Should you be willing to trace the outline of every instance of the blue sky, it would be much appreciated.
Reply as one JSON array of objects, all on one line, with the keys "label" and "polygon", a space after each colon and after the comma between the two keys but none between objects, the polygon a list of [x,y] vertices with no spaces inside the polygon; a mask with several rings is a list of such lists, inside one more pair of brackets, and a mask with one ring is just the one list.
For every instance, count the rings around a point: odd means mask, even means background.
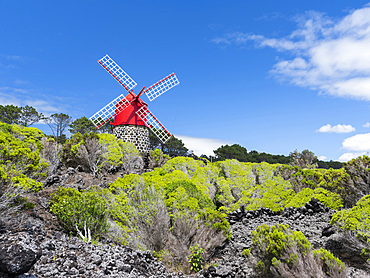
[{"label": "blue sky", "polygon": [[[75,119],[84,116],[88,117],[125,91],[96,61],[108,53],[137,83],[136,92],[175,71],[181,84],[150,103],[149,107],[169,131],[182,139],[186,146],[197,154],[209,154],[221,144],[240,144],[249,150],[286,155],[295,150],[309,149],[322,159],[343,161],[370,152],[370,6],[368,1],[292,1],[116,1],[0,1],[0,104],[31,105],[44,114],[66,113]],[[51,134],[47,125],[34,125]]]}]

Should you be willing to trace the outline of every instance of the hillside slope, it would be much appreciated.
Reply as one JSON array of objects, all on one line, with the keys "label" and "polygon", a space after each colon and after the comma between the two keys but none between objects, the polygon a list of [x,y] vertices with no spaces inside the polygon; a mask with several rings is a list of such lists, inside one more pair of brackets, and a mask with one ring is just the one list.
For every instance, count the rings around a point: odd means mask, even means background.
[{"label": "hillside slope", "polygon": [[349,162],[340,170],[311,170],[285,165],[261,163],[241,163],[233,159],[212,163],[185,157],[168,158],[159,151],[152,152],[147,163],[151,169],[143,168],[145,163],[133,146],[122,142],[107,134],[74,135],[62,146],[47,138],[37,129],[0,124],[0,175],[1,179],[0,204],[0,270],[6,278],[28,272],[30,277],[106,277],[182,277],[186,275],[207,277],[369,277],[370,239],[369,170],[370,158],[362,157]]}]

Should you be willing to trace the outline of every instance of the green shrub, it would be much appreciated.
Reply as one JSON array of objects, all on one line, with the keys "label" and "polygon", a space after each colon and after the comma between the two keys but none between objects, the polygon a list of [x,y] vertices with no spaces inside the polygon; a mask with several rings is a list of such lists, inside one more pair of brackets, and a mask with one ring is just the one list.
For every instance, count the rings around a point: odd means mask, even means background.
[{"label": "green shrub", "polygon": [[249,257],[251,254],[250,250],[246,248],[246,250],[245,248],[242,252],[242,256],[245,257]]},{"label": "green shrub", "polygon": [[197,188],[199,188],[205,196],[209,196],[213,201],[215,199],[217,190],[217,183],[219,176],[219,168],[214,165],[215,164],[209,163],[206,166],[202,167],[198,167],[195,172],[191,179],[192,183],[196,184]]},{"label": "green shrub", "polygon": [[312,188],[310,189],[322,188],[339,195],[341,199],[345,199],[352,194],[351,190],[348,186],[350,179],[349,175],[344,168],[339,169],[300,169],[296,172],[292,174],[291,178],[295,191],[298,192],[304,188]]},{"label": "green shrub", "polygon": [[37,192],[41,191],[43,188],[42,183],[29,178],[22,174],[21,174],[17,176],[16,176],[11,179],[13,183],[13,185],[21,188],[24,190],[28,190],[32,191]]},{"label": "green shrub", "polygon": [[33,128],[28,128],[15,125],[0,123],[0,181],[5,187],[10,186],[15,186],[25,190],[34,191],[38,191],[42,190],[42,183],[37,181],[37,179],[46,177],[45,173],[49,163],[40,157],[40,152],[43,147],[40,140],[44,135],[40,130]]},{"label": "green shrub", "polygon": [[314,189],[308,188],[303,188],[301,191],[296,194],[295,195],[286,205],[286,207],[299,207],[304,206],[304,204],[308,202],[313,198],[315,198],[324,204],[325,206],[335,210],[337,210],[343,206],[341,197],[337,194],[329,191],[323,188],[317,188],[313,190]]},{"label": "green shrub", "polygon": [[270,180],[266,180],[263,184],[259,184],[243,192],[243,196],[238,202],[239,206],[244,205],[247,210],[254,210],[258,209],[262,207],[269,208],[273,211],[282,211],[286,206],[294,195],[295,193],[291,187],[290,183],[284,180],[280,177],[275,177]]},{"label": "green shrub", "polygon": [[330,277],[335,277],[337,276],[333,276],[337,273],[342,273],[346,269],[345,264],[336,257],[329,251],[326,250],[322,248],[318,249],[320,250],[313,250],[313,254],[315,259],[317,260],[321,260],[323,264],[323,270],[325,274],[332,276]]},{"label": "green shrub", "polygon": [[328,251],[323,249],[317,250],[312,250],[309,242],[301,231],[292,231],[288,225],[278,224],[274,226],[260,225],[257,230],[252,232],[252,237],[253,241],[252,250],[253,255],[257,257],[258,262],[254,266],[256,270],[261,276],[266,277],[331,277],[333,278],[346,277],[346,269],[344,263],[334,256]]},{"label": "green shrub", "polygon": [[242,206],[249,210],[255,210],[261,207],[271,208],[274,211],[281,211],[295,194],[290,183],[277,174],[279,165],[273,165],[266,163],[242,163],[235,160],[227,160],[215,164],[220,166],[220,174],[217,180],[218,191],[216,195],[216,201],[220,209],[226,212],[230,212]]},{"label": "green shrub", "polygon": [[191,178],[194,174],[197,168],[202,166],[203,168],[204,164],[202,161],[191,159],[193,158],[187,157],[176,157],[166,162],[166,163],[162,168],[165,172],[169,173],[175,170],[180,170],[186,174]]},{"label": "green shrub", "polygon": [[73,234],[77,234],[78,230],[82,231],[86,227],[91,230],[91,234],[94,238],[98,238],[103,235],[107,228],[107,220],[108,216],[107,209],[107,205],[104,197],[107,192],[99,188],[95,188],[89,191],[80,192],[71,188],[62,188],[64,187],[58,189],[57,193],[53,195],[50,205],[50,211],[57,216],[59,222],[64,227],[66,231]]},{"label": "green shrub", "polygon": [[190,199],[195,199],[196,205],[200,209],[206,208],[210,208],[215,209],[215,206],[209,196],[204,196],[202,192],[198,189],[196,185],[189,181],[183,180],[179,180],[181,181],[176,181],[169,184],[165,187],[165,194],[167,201],[168,206],[171,207],[175,204],[178,198],[182,198],[176,194],[173,193],[178,191],[181,187],[180,194],[186,194],[188,200],[192,200]]},{"label": "green shrub", "polygon": [[112,217],[121,230],[121,242],[136,247],[153,250],[157,252],[163,251],[166,256],[165,263],[173,266],[186,265],[189,247],[198,243],[202,245],[206,251],[220,244],[226,237],[230,237],[230,225],[226,219],[226,214],[218,211],[212,200],[199,184],[192,181],[187,174],[176,168],[187,169],[188,162],[192,165],[192,161],[179,159],[180,166],[172,161],[172,166],[157,168],[153,171],[138,175],[130,174],[118,179],[111,184],[109,189],[112,194],[109,211]]},{"label": "green shrub", "polygon": [[336,225],[343,229],[349,230],[355,233],[358,237],[362,238],[366,241],[370,242],[370,195],[368,195],[363,197],[358,201],[354,207],[347,209],[339,211],[332,216],[331,223]]},{"label": "green shrub", "polygon": [[199,244],[194,245],[196,246],[190,246],[190,250],[191,254],[189,256],[190,269],[196,272],[200,271],[203,267],[204,262],[203,259],[202,255],[206,252],[205,251],[203,248],[199,247]]},{"label": "green shrub", "polygon": [[45,177],[44,171],[48,165],[40,156],[40,150],[42,150],[42,144],[40,140],[44,135],[39,129],[22,127],[15,125],[11,125],[0,123],[0,164],[6,164],[8,169],[12,169],[14,175],[23,174],[30,178]]},{"label": "green shrub", "polygon": [[[283,254],[291,247],[296,246],[302,254],[306,254],[308,250],[310,250],[311,246],[309,242],[305,237],[302,232],[298,231],[291,231],[288,225],[281,224],[277,224],[274,226],[269,226],[264,224],[259,226],[256,231],[252,231],[252,235],[253,245],[256,249],[258,253],[262,254],[264,259],[271,262],[271,260],[275,257],[278,259],[282,258]],[[292,263],[295,259],[293,254],[286,263]]]},{"label": "green shrub", "polygon": [[34,203],[30,202],[29,202],[27,197],[24,197],[20,195],[16,195],[12,198],[10,198],[11,202],[9,204],[10,207],[18,207],[22,210],[26,210],[33,209],[35,205]]},{"label": "green shrub", "polygon": [[151,150],[149,153],[149,168],[154,168],[163,166],[167,161],[171,159],[169,155],[163,153],[162,150],[158,149],[154,149],[156,150]]}]

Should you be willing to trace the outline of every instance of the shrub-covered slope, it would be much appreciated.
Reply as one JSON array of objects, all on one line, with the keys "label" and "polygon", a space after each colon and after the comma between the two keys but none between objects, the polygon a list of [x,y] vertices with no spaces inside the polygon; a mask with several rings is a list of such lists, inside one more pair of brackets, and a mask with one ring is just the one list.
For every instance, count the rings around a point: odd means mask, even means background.
[{"label": "shrub-covered slope", "polygon": [[[1,215],[0,223],[14,223],[10,218],[19,219],[18,228],[22,229],[22,217],[38,217],[41,212],[43,221],[52,221],[55,216],[64,232],[87,242],[108,242],[118,245],[124,245],[137,250],[148,250],[171,270],[189,272],[193,269],[209,268],[214,261],[215,255],[233,241],[232,213],[249,211],[249,216],[264,217],[268,225],[268,218],[289,215],[293,210],[299,213],[295,217],[301,220],[314,215],[314,209],[309,203],[313,198],[329,209],[337,211],[331,219],[332,224],[356,234],[364,246],[359,255],[366,258],[370,252],[368,247],[369,231],[369,191],[368,174],[369,160],[366,156],[347,162],[341,170],[304,169],[287,165],[262,163],[242,163],[235,160],[228,160],[211,163],[187,157],[178,157],[170,159],[159,150],[152,151],[148,158],[141,156],[132,144],[125,143],[108,134],[75,134],[62,145],[48,138],[37,129],[4,124],[0,124],[0,205]],[[253,243],[248,248],[251,255],[244,257],[255,274],[287,277],[301,271],[296,262],[306,262],[325,278],[345,274],[343,263],[327,251],[311,245],[311,239],[275,222],[271,225],[256,227],[256,234],[247,235],[253,238]],[[264,253],[269,245],[277,247]],[[285,242],[284,246],[276,245],[281,239]],[[12,233],[18,231],[8,226]],[[325,214],[330,214],[330,210],[323,210]],[[147,169],[147,165],[157,168]],[[260,211],[268,212],[265,216]]]}]

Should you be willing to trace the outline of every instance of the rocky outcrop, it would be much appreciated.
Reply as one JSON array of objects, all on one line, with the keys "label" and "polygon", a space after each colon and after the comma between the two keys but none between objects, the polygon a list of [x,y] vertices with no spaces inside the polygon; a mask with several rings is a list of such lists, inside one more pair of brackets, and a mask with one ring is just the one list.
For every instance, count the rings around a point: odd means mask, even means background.
[{"label": "rocky outcrop", "polygon": [[[115,245],[111,243],[97,244],[86,243],[77,238],[69,237],[55,227],[51,228],[44,223],[56,221],[50,218],[48,213],[42,213],[47,207],[47,202],[42,206],[43,195],[33,202],[37,204],[22,226],[22,232],[2,228],[0,236],[0,277],[34,278],[39,277],[191,277],[181,273],[172,273],[164,267],[162,263],[152,256],[150,252],[135,251],[127,247]],[[329,225],[331,216],[334,212],[315,199],[313,199],[300,208],[287,208],[280,212],[275,212],[264,207],[254,211],[247,211],[243,208],[229,214],[228,219],[231,224],[232,238],[222,246],[217,248],[204,270],[190,276],[199,278],[208,277],[228,278],[235,277],[257,277],[248,257],[243,256],[243,250],[252,247],[251,233],[261,225],[288,224],[292,230],[301,230],[314,248],[324,247],[331,251],[349,266],[349,277],[370,277],[365,259],[357,256],[364,246],[353,243],[352,239],[347,238],[338,228]],[[68,174],[72,177],[77,179],[78,172]]]},{"label": "rocky outcrop", "polygon": [[24,232],[8,235],[6,234],[0,235],[0,277],[1,275],[1,271],[3,276],[13,276],[21,274],[28,272],[41,256],[42,250],[39,245],[29,234]]},{"label": "rocky outcrop", "polygon": [[172,274],[166,270],[162,263],[152,256],[150,252],[135,251],[127,247],[110,244],[93,244],[84,242],[77,238],[68,237],[60,232],[55,235],[45,237],[40,245],[43,251],[41,258],[29,272],[41,277],[89,277],[93,278],[104,277],[182,277],[176,274]]},{"label": "rocky outcrop", "polygon": [[326,207],[316,199],[313,199],[300,208],[286,208],[281,212],[275,212],[264,207],[254,211],[246,211],[242,208],[229,214],[228,218],[231,224],[232,238],[221,248],[219,248],[213,259],[213,266],[200,272],[198,277],[216,277],[220,278],[243,277],[257,277],[247,257],[243,256],[243,250],[248,249],[252,246],[251,232],[256,230],[258,226],[263,225],[288,224],[292,230],[298,230],[302,232],[310,242],[314,249],[318,249],[324,247],[337,252],[333,253],[345,262],[348,267],[348,277],[356,278],[363,277],[370,277],[370,272],[366,267],[366,260],[362,259],[358,258],[358,250],[364,246],[357,245],[355,253],[357,254],[352,260],[359,259],[358,264],[343,257],[344,254],[349,254],[341,243],[346,244],[349,250],[351,240],[336,236],[342,231],[339,228],[329,225],[331,217],[335,211]]},{"label": "rocky outcrop", "polygon": [[369,254],[365,255],[363,254],[363,250],[367,250],[368,253],[369,246],[365,244],[352,234],[341,231],[339,231],[330,236],[325,245],[325,249],[329,250],[336,256],[348,265],[350,265],[356,268],[362,269],[370,272],[370,264],[366,262],[369,258]]}]

